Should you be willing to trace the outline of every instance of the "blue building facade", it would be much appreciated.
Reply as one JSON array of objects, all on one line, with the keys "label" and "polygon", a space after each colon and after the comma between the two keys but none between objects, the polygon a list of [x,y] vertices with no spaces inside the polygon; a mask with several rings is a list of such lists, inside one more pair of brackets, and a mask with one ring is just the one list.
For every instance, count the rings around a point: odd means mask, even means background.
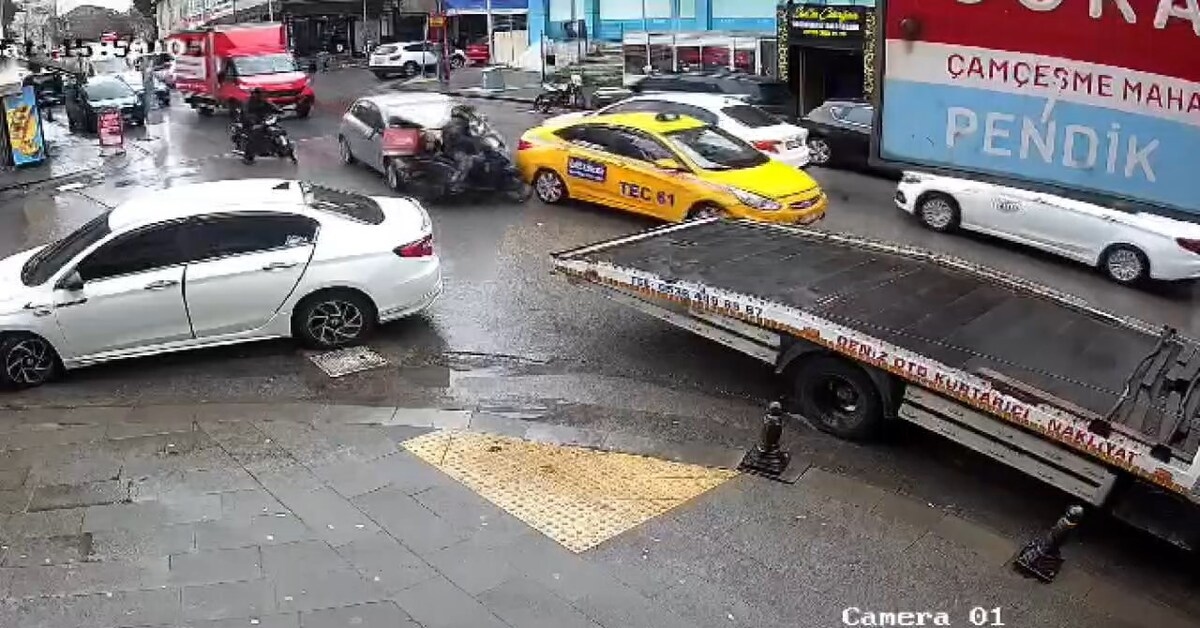
[{"label": "blue building facade", "polygon": [[[543,36],[555,39],[564,39],[563,23],[574,20],[584,20],[590,38],[616,42],[627,32],[662,32],[729,31],[775,33],[779,0],[516,0],[528,2],[530,41],[539,41]],[[875,0],[813,0],[805,4],[874,7]]]}]

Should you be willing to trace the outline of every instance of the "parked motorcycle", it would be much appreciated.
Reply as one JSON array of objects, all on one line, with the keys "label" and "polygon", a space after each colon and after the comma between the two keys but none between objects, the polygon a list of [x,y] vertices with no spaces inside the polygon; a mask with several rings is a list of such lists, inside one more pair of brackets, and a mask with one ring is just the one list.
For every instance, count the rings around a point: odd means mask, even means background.
[{"label": "parked motorcycle", "polygon": [[585,109],[584,97],[582,91],[582,75],[576,74],[571,76],[571,80],[566,83],[549,83],[543,84],[543,92],[536,97],[534,103],[534,110],[544,113],[550,113],[553,108]]},{"label": "parked motorcycle", "polygon": [[270,116],[261,121],[260,140],[253,150],[249,147],[251,130],[240,116],[230,124],[230,136],[236,152],[240,153],[244,163],[251,164],[260,156],[271,156],[290,159],[293,163],[297,163],[294,145],[288,136],[285,129],[279,124],[277,116]]}]

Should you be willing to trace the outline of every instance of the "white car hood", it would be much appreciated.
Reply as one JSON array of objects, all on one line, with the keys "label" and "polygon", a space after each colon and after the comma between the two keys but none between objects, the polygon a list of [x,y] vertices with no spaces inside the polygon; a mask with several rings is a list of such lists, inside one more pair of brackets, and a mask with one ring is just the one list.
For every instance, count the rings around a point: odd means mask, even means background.
[{"label": "white car hood", "polygon": [[37,289],[25,286],[20,279],[21,270],[26,261],[44,247],[37,247],[0,260],[0,317],[23,309],[30,301]]},{"label": "white car hood", "polygon": [[590,112],[572,112],[555,116],[554,116],[544,121],[542,124],[547,126],[554,125],[565,124],[588,117],[594,113]]}]

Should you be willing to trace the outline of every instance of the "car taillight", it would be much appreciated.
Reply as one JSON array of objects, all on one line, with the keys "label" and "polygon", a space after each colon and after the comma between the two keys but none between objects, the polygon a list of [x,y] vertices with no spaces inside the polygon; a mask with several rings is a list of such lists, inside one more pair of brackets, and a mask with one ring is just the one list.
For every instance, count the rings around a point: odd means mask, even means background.
[{"label": "car taillight", "polygon": [[518,143],[517,150],[525,150],[529,149],[533,147],[532,143],[526,140],[520,139]]},{"label": "car taillight", "polygon": [[778,145],[782,142],[773,140],[762,140],[753,142],[753,146],[760,151],[776,153],[778,152]]},{"label": "car taillight", "polygon": [[403,258],[415,258],[432,256],[434,254],[433,243],[433,236],[431,234],[415,242],[403,246],[397,247],[394,251],[397,255]]},{"label": "car taillight", "polygon": [[1176,241],[1178,245],[1192,253],[1200,254],[1200,239],[1177,238]]}]

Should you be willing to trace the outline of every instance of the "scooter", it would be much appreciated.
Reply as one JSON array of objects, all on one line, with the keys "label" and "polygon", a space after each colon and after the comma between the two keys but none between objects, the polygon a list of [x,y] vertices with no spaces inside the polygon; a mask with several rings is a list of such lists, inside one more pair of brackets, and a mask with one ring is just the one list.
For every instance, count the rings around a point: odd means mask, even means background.
[{"label": "scooter", "polygon": [[536,97],[534,103],[534,110],[544,113],[550,113],[553,108],[557,107],[561,108],[582,109],[585,105],[582,90],[582,75],[574,74],[571,78],[570,82],[558,84],[548,83],[543,84],[543,92]]},{"label": "scooter", "polygon": [[298,162],[295,152],[295,148],[283,127],[279,125],[277,116],[269,116],[262,121],[262,136],[264,140],[254,150],[250,150],[249,141],[251,130],[246,126],[241,117],[230,124],[230,135],[236,153],[240,153],[244,164],[252,164],[258,156],[271,156],[290,159],[294,163]]}]

